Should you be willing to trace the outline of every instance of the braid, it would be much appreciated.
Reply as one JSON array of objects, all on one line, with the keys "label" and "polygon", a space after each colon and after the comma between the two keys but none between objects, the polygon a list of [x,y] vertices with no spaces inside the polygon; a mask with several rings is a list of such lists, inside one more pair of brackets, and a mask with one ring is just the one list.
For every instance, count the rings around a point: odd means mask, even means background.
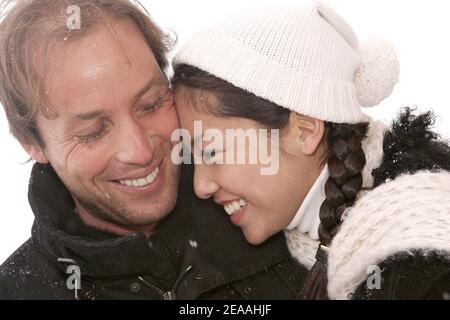
[{"label": "braid", "polygon": [[316,262],[306,278],[301,294],[301,298],[306,299],[327,299],[327,248],[336,234],[342,221],[342,216],[346,209],[354,204],[356,197],[362,186],[362,170],[366,163],[365,155],[361,143],[365,137],[368,129],[368,123],[350,124],[342,124],[326,123],[326,130],[325,134],[328,145],[328,153],[326,159],[330,176],[325,185],[325,193],[326,197],[320,209],[320,217],[319,236],[321,244],[316,255]]}]

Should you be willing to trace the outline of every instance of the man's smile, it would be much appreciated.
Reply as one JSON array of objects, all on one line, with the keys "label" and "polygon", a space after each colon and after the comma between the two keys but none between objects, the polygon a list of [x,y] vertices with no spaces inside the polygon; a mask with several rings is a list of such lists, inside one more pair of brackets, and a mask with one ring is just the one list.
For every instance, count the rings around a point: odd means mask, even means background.
[{"label": "man's smile", "polygon": [[128,193],[144,195],[149,195],[156,192],[161,189],[164,184],[166,165],[166,163],[163,159],[157,166],[143,173],[130,175],[121,179],[113,180],[112,185],[123,193]]}]

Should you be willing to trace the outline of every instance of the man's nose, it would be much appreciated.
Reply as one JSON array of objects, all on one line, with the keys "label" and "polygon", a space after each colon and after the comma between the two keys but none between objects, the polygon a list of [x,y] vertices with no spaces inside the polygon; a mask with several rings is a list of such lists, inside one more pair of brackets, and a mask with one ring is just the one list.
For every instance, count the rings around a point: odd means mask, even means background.
[{"label": "man's nose", "polygon": [[133,165],[142,166],[147,166],[152,162],[154,154],[154,149],[151,144],[150,135],[142,126],[135,122],[126,125],[121,131],[118,138],[119,150],[117,154],[117,158],[120,162]]},{"label": "man's nose", "polygon": [[208,199],[218,191],[220,187],[212,178],[210,172],[210,166],[203,164],[195,164],[194,179],[194,189],[197,196],[202,199]]}]

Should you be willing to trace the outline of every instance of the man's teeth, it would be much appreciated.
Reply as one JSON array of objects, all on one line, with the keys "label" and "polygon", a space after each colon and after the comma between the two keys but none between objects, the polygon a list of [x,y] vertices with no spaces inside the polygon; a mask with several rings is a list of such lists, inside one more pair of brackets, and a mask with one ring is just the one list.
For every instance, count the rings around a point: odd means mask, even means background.
[{"label": "man's teeth", "polygon": [[138,179],[130,180],[119,180],[120,184],[125,185],[131,187],[144,187],[154,182],[154,181],[157,177],[159,174],[159,167],[157,167],[154,171],[147,176],[148,177]]},{"label": "man's teeth", "polygon": [[238,212],[241,208],[245,207],[247,203],[246,202],[244,199],[239,199],[241,200],[236,200],[226,205],[224,205],[224,208],[228,215],[233,215]]}]

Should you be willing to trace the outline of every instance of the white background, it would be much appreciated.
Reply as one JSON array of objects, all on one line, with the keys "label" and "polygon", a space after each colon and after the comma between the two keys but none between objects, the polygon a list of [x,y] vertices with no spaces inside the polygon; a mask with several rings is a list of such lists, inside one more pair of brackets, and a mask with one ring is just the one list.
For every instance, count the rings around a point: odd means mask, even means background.
[{"label": "white background", "polygon": [[[394,44],[397,49],[401,65],[401,76],[392,96],[381,104],[368,112],[376,118],[388,120],[395,115],[399,107],[409,105],[417,105],[420,110],[433,109],[439,117],[435,128],[445,137],[450,138],[449,86],[450,62],[449,32],[450,28],[450,2],[446,0],[325,0],[324,2],[334,8],[354,29],[360,39],[373,35],[382,37]],[[22,164],[27,160],[27,156],[16,141],[10,136],[4,115],[0,113],[0,144],[1,148],[0,165],[0,263],[25,241],[29,238],[33,217],[27,201],[27,187],[31,164]],[[141,0],[155,20],[165,29],[174,31],[178,36],[180,46],[198,28],[214,21],[224,15],[233,13],[247,7],[275,4],[298,4],[304,1],[274,0],[230,0],[224,1],[208,0]]]}]

